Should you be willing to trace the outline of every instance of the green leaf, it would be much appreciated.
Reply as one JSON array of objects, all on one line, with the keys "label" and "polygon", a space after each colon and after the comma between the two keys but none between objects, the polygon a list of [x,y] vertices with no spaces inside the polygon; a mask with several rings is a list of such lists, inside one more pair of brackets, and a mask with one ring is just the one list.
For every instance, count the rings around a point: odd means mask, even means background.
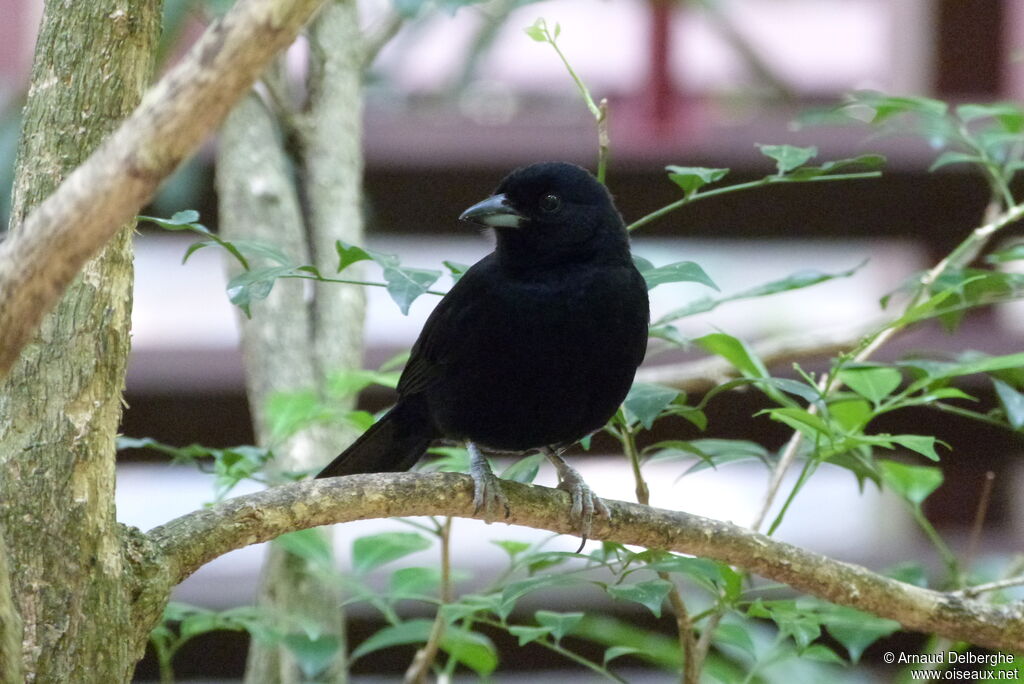
[{"label": "green leaf", "polygon": [[328,567],[333,567],[333,555],[330,543],[323,533],[316,529],[307,529],[284,534],[276,538],[274,542],[290,554],[303,559],[309,562]]},{"label": "green leaf", "polygon": [[453,282],[457,282],[470,267],[469,265],[464,264],[448,260],[445,260],[441,262],[448,270]]},{"label": "green leaf", "polygon": [[602,665],[605,667],[613,660],[623,656],[642,653],[641,649],[639,648],[628,646],[613,646],[606,649],[603,656]]},{"label": "green leaf", "polygon": [[558,586],[563,586],[580,583],[579,579],[567,575],[551,574],[543,574],[512,582],[503,588],[501,595],[502,609],[510,612],[518,600],[526,595],[540,590]]},{"label": "green leaf", "polygon": [[724,358],[747,377],[765,378],[769,375],[764,365],[752,350],[741,340],[725,333],[712,333],[693,340],[699,345],[708,351]]},{"label": "green leaf", "polygon": [[[646,281],[647,289],[651,290],[659,285],[671,283],[686,282],[700,283],[717,291],[718,287],[698,264],[689,261],[677,262],[658,267],[653,267],[646,260],[636,259],[637,266]],[[640,267],[644,261],[649,267],[645,269]]]},{"label": "green leaf", "polygon": [[440,277],[440,271],[405,267],[401,266],[397,256],[359,247],[340,240],[335,243],[339,258],[339,272],[354,263],[366,260],[372,260],[382,268],[388,293],[406,316],[413,301],[428,290]]},{"label": "green leaf", "polygon": [[530,548],[531,544],[524,542],[512,540],[491,540],[492,543],[500,547],[509,555],[510,559],[514,559],[518,555],[526,551]]},{"label": "green leaf", "polygon": [[715,630],[714,637],[714,642],[718,645],[725,645],[737,648],[752,657],[756,656],[756,650],[752,639],[746,626],[738,623],[723,623]]},{"label": "green leaf", "polygon": [[647,565],[653,571],[682,574],[702,588],[713,594],[718,594],[718,588],[723,581],[721,569],[722,565],[714,561],[702,558],[679,556],[673,554],[666,558],[662,558]]},{"label": "green leaf", "polygon": [[535,614],[535,618],[539,624],[549,629],[550,633],[554,636],[556,643],[564,637],[572,632],[582,619],[585,613],[579,612],[561,613],[543,610],[538,610]]},{"label": "green leaf", "polygon": [[877,617],[852,608],[841,606],[829,605],[827,610],[823,611],[822,623],[833,637],[846,648],[851,661],[856,664],[862,655],[864,650],[880,638],[890,635],[900,629],[900,624],[895,621]]},{"label": "green leaf", "polygon": [[796,169],[782,178],[782,180],[803,181],[813,178],[831,174],[850,167],[858,167],[862,169],[878,169],[884,166],[887,160],[883,155],[869,154],[856,157],[825,162],[820,166],[803,166]]},{"label": "green leaf", "polygon": [[628,422],[639,421],[646,429],[650,430],[658,416],[680,395],[680,391],[669,387],[648,383],[637,382],[633,384],[623,404]]},{"label": "green leaf", "polygon": [[872,123],[880,123],[896,115],[902,114],[913,113],[929,117],[944,117],[948,111],[948,106],[945,102],[931,98],[906,96],[890,96],[874,91],[859,91],[850,97],[852,102],[870,107],[875,111]]},{"label": "green leaf", "polygon": [[831,402],[828,406],[829,414],[843,429],[850,431],[860,431],[874,416],[870,403],[860,398],[842,398]]},{"label": "green leaf", "polygon": [[[987,373],[1024,367],[1024,353],[1016,353],[1003,356],[992,356],[976,355],[964,361],[951,363],[920,360],[913,360],[903,361],[900,365],[909,366],[921,369],[930,380],[951,378],[980,373]],[[923,386],[928,383],[917,381],[911,387]]]},{"label": "green leaf", "polygon": [[540,464],[544,456],[542,453],[537,453],[517,459],[500,474],[501,479],[509,480],[526,484],[532,483],[538,474]]},{"label": "green leaf", "polygon": [[398,306],[404,315],[408,315],[409,309],[414,300],[428,291],[430,287],[440,278],[441,271],[393,266],[384,268],[383,274],[389,294]]},{"label": "green leaf", "polygon": [[711,467],[715,468],[730,463],[752,460],[758,460],[766,465],[770,465],[769,451],[759,444],[744,440],[703,439],[699,440],[693,440],[690,444],[706,456],[706,460],[699,461],[689,468],[684,474],[689,474],[701,471]]},{"label": "green leaf", "polygon": [[900,384],[902,380],[902,375],[898,369],[883,366],[861,365],[854,366],[848,365],[839,371],[839,379],[848,386],[863,397],[876,404],[891,394]]},{"label": "green leaf", "polygon": [[352,396],[373,385],[377,385],[393,389],[396,388],[402,372],[397,371],[383,372],[378,370],[360,369],[349,369],[329,374],[329,385],[331,394],[339,398]]},{"label": "green leaf", "polygon": [[730,169],[723,168],[690,167],[672,165],[665,167],[670,179],[682,189],[687,196],[705,185],[716,182],[726,176]]},{"label": "green leaf", "polygon": [[917,507],[936,489],[942,484],[943,480],[942,472],[939,468],[927,466],[915,466],[882,459],[879,463],[884,483],[898,495]]},{"label": "green leaf", "polygon": [[321,421],[332,415],[331,409],[325,406],[315,391],[311,390],[302,390],[291,392],[275,392],[269,395],[266,400],[266,413],[271,435],[277,440],[283,439],[291,436],[303,429]]},{"label": "green leaf", "polygon": [[712,310],[723,304],[734,301],[761,297],[792,290],[800,289],[838,278],[850,277],[866,263],[865,261],[851,269],[837,273],[826,273],[811,269],[803,270],[792,274],[782,279],[774,281],[731,295],[716,299],[706,298],[700,298],[667,313],[654,322],[655,326],[667,323],[685,317]]},{"label": "green leaf", "polygon": [[928,169],[931,172],[943,167],[954,164],[964,163],[975,164],[986,164],[985,160],[979,156],[953,150],[949,150],[938,156]]},{"label": "green leaf", "polygon": [[606,587],[607,593],[613,598],[635,602],[645,606],[657,617],[661,617],[661,608],[666,596],[672,588],[672,583],[663,580],[658,579],[623,585],[610,585]]},{"label": "green leaf", "polygon": [[939,461],[940,458],[936,451],[935,447],[936,443],[944,444],[932,436],[918,435],[884,435],[884,438],[922,455],[933,461]]},{"label": "green leaf", "polygon": [[1024,259],[1024,244],[1017,244],[1005,249],[989,254],[986,258],[986,262],[993,264],[1003,263],[1007,262],[1020,260]]},{"label": "green leaf", "polygon": [[412,532],[391,532],[357,538],[353,543],[352,551],[353,559],[353,571],[357,574],[364,574],[385,564],[416,552],[430,548],[431,542],[418,533]]},{"label": "green leaf", "polygon": [[797,147],[789,145],[772,145],[756,144],[761,153],[775,160],[778,174],[783,175],[794,169],[803,165],[818,154],[818,147]]},{"label": "green leaf", "polygon": [[769,409],[765,411],[772,419],[781,422],[813,439],[816,436],[830,437],[832,432],[827,423],[818,416],[800,408],[792,408],[787,407]]},{"label": "green leaf", "polygon": [[498,664],[498,659],[496,649],[491,641],[484,635],[452,625],[446,628],[440,644],[441,648],[453,658],[472,670],[482,677],[486,677],[494,671]]},{"label": "green leaf", "polygon": [[640,627],[634,623],[594,614],[585,617],[575,632],[575,636],[612,648],[632,648],[637,658],[667,670],[679,670],[682,666],[678,640],[661,633]]},{"label": "green leaf", "polygon": [[244,271],[230,280],[227,285],[227,292],[229,300],[243,311],[251,319],[251,303],[265,299],[268,297],[277,279],[282,276],[294,273],[295,269],[291,267],[277,266],[275,267],[263,267]]},{"label": "green leaf", "polygon": [[814,643],[808,646],[800,652],[800,657],[821,662],[839,665],[847,665],[847,662],[830,648],[824,644]]},{"label": "green leaf", "polygon": [[440,572],[437,568],[429,567],[410,567],[399,569],[393,572],[390,579],[390,599],[409,598],[423,598],[433,595],[442,582]]},{"label": "green leaf", "polygon": [[515,625],[509,627],[509,632],[518,638],[518,646],[522,647],[546,636],[552,632],[551,627],[544,627]]},{"label": "green leaf", "polygon": [[341,642],[337,636],[326,634],[319,635],[314,638],[304,633],[293,633],[285,636],[283,642],[287,649],[291,652],[304,675],[308,678],[315,678],[328,668],[341,647]]},{"label": "green leaf", "polygon": [[394,646],[426,643],[432,630],[433,621],[425,619],[413,619],[383,628],[368,638],[353,650],[350,657],[354,660],[373,652]]},{"label": "green leaf", "polygon": [[1002,103],[978,104],[966,104],[956,107],[957,116],[966,123],[983,118],[992,118],[998,121],[1004,130],[1010,133],[1020,133],[1024,128],[1024,111],[1016,103]]},{"label": "green leaf", "polygon": [[1018,430],[1024,427],[1024,395],[1016,390],[1008,384],[996,378],[992,378],[995,389],[1006,414],[1007,420],[1014,429]]},{"label": "green leaf", "polygon": [[537,42],[548,42],[546,24],[544,18],[539,18],[532,24],[524,29],[525,33],[532,39]]},{"label": "green leaf", "polygon": [[339,264],[337,270],[339,273],[351,265],[360,261],[369,260],[373,259],[370,253],[362,247],[339,240],[335,244],[339,259]]},{"label": "green leaf", "polygon": [[780,615],[773,612],[772,617],[783,634],[792,638],[799,649],[805,649],[821,635],[821,627],[816,617],[799,614],[786,614]]}]

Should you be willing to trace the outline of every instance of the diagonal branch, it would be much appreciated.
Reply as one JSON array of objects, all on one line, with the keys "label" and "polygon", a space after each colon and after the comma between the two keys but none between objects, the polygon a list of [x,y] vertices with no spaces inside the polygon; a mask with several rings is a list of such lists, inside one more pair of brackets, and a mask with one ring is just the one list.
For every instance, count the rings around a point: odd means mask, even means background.
[{"label": "diagonal branch", "polygon": [[[1024,603],[998,607],[976,600],[917,587],[778,541],[731,524],[688,514],[610,500],[611,520],[595,520],[592,538],[703,556],[734,565],[833,602],[899,621],[904,627],[996,649],[1024,650]],[[360,519],[401,516],[438,515],[473,516],[473,482],[466,475],[447,473],[433,474],[405,473],[362,475],[294,483],[231,499],[214,507],[195,511],[150,531],[148,535],[158,554],[158,561],[175,584],[207,562],[232,550],[268,540],[289,531]],[[507,522],[572,535],[575,529],[566,512],[566,495],[558,490],[503,481],[502,485],[512,508]]]},{"label": "diagonal branch", "polygon": [[121,226],[130,221],[159,185],[185,158],[191,155],[211,130],[223,120],[232,104],[247,91],[275,54],[287,46],[324,0],[240,0],[219,20],[213,23],[180,63],[170,71],[152,88],[135,112],[37,208],[0,243],[0,377],[4,377],[21,350],[37,328],[43,314],[51,308],[86,260],[99,250]]}]

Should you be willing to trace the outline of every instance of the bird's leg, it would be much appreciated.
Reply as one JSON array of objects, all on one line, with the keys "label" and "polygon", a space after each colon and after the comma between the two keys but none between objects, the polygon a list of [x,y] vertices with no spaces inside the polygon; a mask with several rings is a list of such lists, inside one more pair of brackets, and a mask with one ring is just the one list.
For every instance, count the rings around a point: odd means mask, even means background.
[{"label": "bird's leg", "polygon": [[595,512],[609,520],[611,516],[610,510],[602,500],[596,496],[577,471],[564,461],[560,455],[548,446],[542,450],[556,469],[559,481],[557,488],[568,492],[571,498],[570,517],[580,522],[581,550],[590,535],[593,519]]},{"label": "bird's leg", "polygon": [[474,514],[483,509],[485,517],[485,521],[489,523],[496,519],[499,508],[503,508],[505,519],[511,514],[507,499],[501,490],[500,479],[493,474],[488,462],[479,449],[473,442],[467,441],[466,446],[470,456],[470,474],[474,482]]}]

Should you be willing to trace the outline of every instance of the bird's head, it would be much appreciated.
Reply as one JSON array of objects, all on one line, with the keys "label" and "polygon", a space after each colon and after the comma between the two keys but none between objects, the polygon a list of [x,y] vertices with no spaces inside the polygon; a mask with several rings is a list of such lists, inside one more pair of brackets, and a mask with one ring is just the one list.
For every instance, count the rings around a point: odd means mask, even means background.
[{"label": "bird's head", "polygon": [[546,162],[518,168],[503,179],[492,196],[466,210],[459,219],[494,229],[497,233],[498,253],[517,259],[546,261],[574,255],[582,256],[594,250],[607,251],[611,246],[629,248],[624,224],[607,190],[594,176],[581,167],[561,162]]}]

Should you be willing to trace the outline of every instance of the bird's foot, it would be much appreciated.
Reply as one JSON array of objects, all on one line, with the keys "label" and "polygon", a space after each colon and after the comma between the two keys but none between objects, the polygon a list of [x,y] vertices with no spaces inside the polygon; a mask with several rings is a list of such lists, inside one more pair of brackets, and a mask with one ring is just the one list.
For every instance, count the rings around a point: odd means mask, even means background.
[{"label": "bird's foot", "polygon": [[510,514],[510,507],[507,499],[502,491],[499,478],[493,474],[488,462],[475,444],[467,441],[467,449],[470,455],[470,474],[474,482],[474,514],[479,513],[483,509],[485,522],[490,523],[501,517],[508,518]]},{"label": "bird's foot", "polygon": [[557,470],[559,482],[557,488],[567,492],[571,498],[570,518],[578,522],[581,542],[578,552],[583,548],[591,533],[593,520],[595,513],[607,519],[611,519],[611,511],[601,498],[595,495],[580,474],[551,449],[546,449],[545,454]]}]

